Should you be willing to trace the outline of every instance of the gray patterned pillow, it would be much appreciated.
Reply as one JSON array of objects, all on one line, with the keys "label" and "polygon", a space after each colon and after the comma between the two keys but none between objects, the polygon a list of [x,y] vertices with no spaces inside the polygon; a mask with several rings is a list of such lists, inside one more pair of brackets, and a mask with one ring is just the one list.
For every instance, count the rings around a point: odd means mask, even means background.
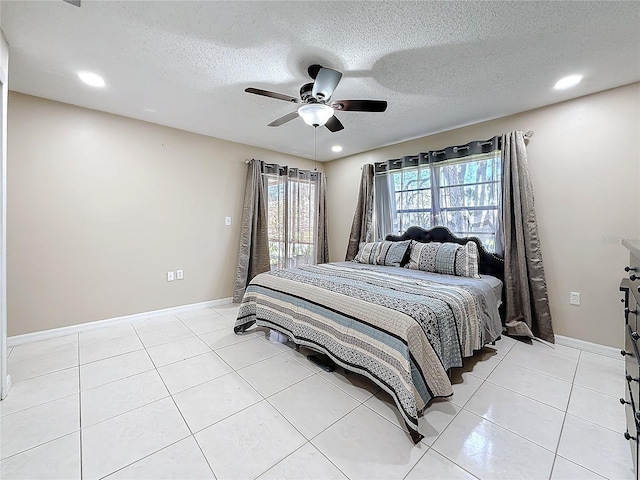
[{"label": "gray patterned pillow", "polygon": [[469,241],[465,245],[461,245],[454,243],[442,243],[434,242],[426,243],[412,242],[409,262],[406,267],[412,269],[425,271],[429,272],[477,278],[479,278],[478,265],[478,250],[475,242]]},{"label": "gray patterned pillow", "polygon": [[412,241],[409,262],[406,266],[406,268],[436,273],[436,257],[441,243],[436,242],[426,243],[421,243]]},{"label": "gray patterned pillow", "polygon": [[476,278],[480,278],[479,271],[479,256],[477,244],[474,242],[470,241],[456,251],[455,275]]},{"label": "gray patterned pillow", "polygon": [[399,266],[403,259],[411,243],[410,239],[405,241],[397,242],[384,241],[382,242],[374,242],[361,244],[358,253],[354,259],[356,262],[375,265]]}]

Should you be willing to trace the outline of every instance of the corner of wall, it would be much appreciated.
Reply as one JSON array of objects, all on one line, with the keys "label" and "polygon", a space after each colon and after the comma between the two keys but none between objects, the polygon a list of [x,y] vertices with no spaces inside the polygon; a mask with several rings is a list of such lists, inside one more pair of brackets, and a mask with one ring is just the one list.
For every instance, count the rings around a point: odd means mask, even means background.
[{"label": "corner of wall", "polygon": [[1,29],[0,31],[0,80],[2,88],[0,103],[1,107],[0,140],[0,255],[0,400],[5,398],[11,385],[10,379],[7,373],[7,349],[6,345],[7,335],[7,306],[6,283],[6,246],[7,182],[7,114],[9,45]]}]

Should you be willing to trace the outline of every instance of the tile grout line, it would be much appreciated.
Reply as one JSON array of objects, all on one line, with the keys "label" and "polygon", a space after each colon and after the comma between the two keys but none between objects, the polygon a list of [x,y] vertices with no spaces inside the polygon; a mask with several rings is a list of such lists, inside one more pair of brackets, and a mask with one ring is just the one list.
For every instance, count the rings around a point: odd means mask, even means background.
[{"label": "tile grout line", "polygon": [[[508,428],[482,416],[477,414],[476,413],[466,409],[465,407],[474,395],[475,395],[485,382],[487,382],[500,388],[504,388],[504,389],[523,397],[546,406],[553,408],[564,413],[563,422],[564,425],[564,419],[566,416],[566,412],[540,401],[518,392],[502,386],[495,383],[489,380],[489,377],[494,370],[499,366],[497,364],[492,371],[482,382],[467,401],[464,406],[462,406],[460,411],[464,410],[469,413],[474,415],[481,419],[486,421],[494,425],[523,439],[528,442],[541,448],[553,454],[554,455],[553,460],[551,467],[550,476],[551,476],[555,462],[556,452],[552,451],[545,447],[515,432]],[[503,360],[510,364],[517,365],[510,361],[505,358],[509,352],[500,359],[499,363],[502,363]],[[558,444],[562,433],[562,427],[560,430],[560,434],[558,437]],[[510,351],[514,348],[516,344],[515,344],[508,350]],[[444,431],[444,430],[437,436],[439,437]],[[434,450],[442,455],[445,455],[441,453],[436,450]],[[535,371],[538,373],[545,375],[545,374]],[[453,459],[448,459],[451,460],[453,463]],[[521,366],[523,368],[527,368],[525,367]],[[453,422],[453,420],[449,423]],[[576,368],[577,371],[577,365]],[[575,376],[575,370],[574,373]],[[567,403],[568,406],[568,400]]]},{"label": "tile grout line", "polygon": [[[281,389],[266,396],[259,392],[258,393],[266,400],[278,394],[283,392],[289,388],[294,386],[318,374],[320,372],[311,372],[311,374]],[[257,390],[242,374],[238,369],[233,371],[238,374],[244,381],[250,384],[253,389],[257,391]],[[267,360],[275,357],[269,357],[268,359],[264,359]],[[248,368],[247,366],[242,368]]]},{"label": "tile grout line", "polygon": [[[615,430],[611,427],[596,423],[590,420],[577,415],[573,414],[569,412],[569,407],[571,402],[571,398],[573,394],[574,387],[577,386],[584,389],[589,391],[598,393],[617,400],[620,397],[612,396],[607,393],[598,391],[588,387],[575,383],[578,371],[579,362],[578,361],[571,384],[571,388],[569,398],[567,402],[567,407],[565,411],[565,420],[567,415],[574,417],[591,424],[599,427],[604,428],[615,433],[621,433]],[[579,350],[579,359],[581,359],[583,352]],[[564,427],[564,420],[563,422],[563,429]]]},{"label": "tile grout line", "polygon": [[[180,415],[184,423],[187,427],[189,431],[191,436],[198,447],[210,470],[217,479],[214,471],[212,466],[203,451],[201,446],[197,440],[193,431],[191,427],[184,417],[184,416],[167,385],[164,379],[158,369],[153,359],[145,347],[145,350],[155,368],[157,374],[161,380],[171,399],[176,409]],[[205,353],[202,355],[206,355],[209,353]],[[140,458],[136,462],[141,460]],[[185,440],[182,439],[178,441]],[[183,322],[179,320],[181,323]]]},{"label": "tile grout line", "polygon": [[[539,374],[562,381],[566,383],[573,383],[566,380],[557,376],[528,367],[529,366],[519,364],[507,359],[505,359],[506,362],[512,365],[514,365]],[[575,376],[575,371],[577,371],[577,367],[578,365],[576,361],[576,365],[572,378]]]},{"label": "tile grout line", "polygon": [[[563,421],[561,426],[560,433],[556,447],[551,473],[549,479],[551,480],[555,466],[556,461],[558,456],[572,463],[597,475],[599,474],[590,469],[585,466],[561,456],[558,452],[564,430],[565,425],[567,417],[570,415],[568,411],[575,384],[575,378],[577,375],[577,371],[578,367],[576,366],[569,396],[566,409],[564,413]],[[578,362],[582,355],[582,351],[579,351]],[[594,423],[585,419],[581,419],[583,420],[593,424]]]},{"label": "tile grout line", "polygon": [[[311,375],[267,397],[263,396],[263,400],[267,402],[271,407],[305,439],[305,443],[282,459],[269,467],[255,478],[259,477],[283,461],[304,446],[304,445],[309,444],[325,458],[339,471],[348,479],[349,479],[348,475],[326,455],[322,450],[312,443],[312,440],[318,436],[336,423],[361,406],[365,403],[360,401],[346,392],[345,392],[337,386],[327,380],[322,379],[325,381],[347,395],[359,403],[354,408],[350,410],[313,437],[309,439],[274,405],[268,399],[279,393],[319,374],[321,372],[317,371],[312,373]],[[248,384],[249,382],[242,377]],[[258,392],[261,396],[260,392]]]},{"label": "tile grout line", "polygon": [[555,464],[558,456],[558,452],[564,430],[565,425],[572,394],[573,392],[574,384],[577,373],[578,366],[581,355],[581,351],[579,351],[578,358],[576,364],[576,368],[572,379],[571,386],[565,409],[563,413],[563,419],[555,450],[550,474],[549,475],[549,480],[552,480],[553,472],[555,468]]},{"label": "tile grout line", "polygon": [[[425,445],[426,448],[424,453],[421,455],[417,461],[405,475],[404,474],[403,480],[407,480],[406,479],[416,467],[425,456],[431,449],[431,446],[429,446]],[[439,453],[434,450],[433,451],[437,453]]]},{"label": "tile grout line", "polygon": [[[342,473],[348,478],[350,478],[338,466],[317,446],[311,441],[316,438],[336,423],[344,418],[358,408],[364,404],[360,403],[315,435],[311,438],[307,438],[278,408],[269,401],[269,399],[265,399],[269,404],[275,410],[307,441],[304,443],[309,443],[318,451],[333,465]],[[269,469],[274,467],[276,465],[272,465]],[[261,475],[266,472],[265,470]]]},{"label": "tile grout line", "polygon": [[[14,382],[12,377],[12,385],[15,385],[21,382],[43,377],[48,375],[51,374],[56,373],[73,368],[76,368],[80,365],[72,365],[74,366],[69,366],[55,370],[45,373],[22,379]],[[73,350],[71,349],[66,349],[69,350]]]},{"label": "tile grout line", "polygon": [[432,451],[438,455],[439,455],[447,460],[460,469],[468,475],[474,479],[479,480],[479,477],[476,476],[463,467],[459,465],[441,453],[436,450],[431,446],[425,445],[426,449],[424,453],[407,473],[403,478],[403,480],[406,480],[407,478],[420,462],[427,454],[430,451]]},{"label": "tile grout line", "polygon": [[[487,380],[489,376],[497,367],[504,359],[509,352],[513,348],[515,344],[513,344],[505,354],[500,358],[498,358],[498,364],[489,372],[485,378],[477,377],[475,378],[480,378],[481,382],[476,390],[474,391],[463,405],[459,405],[459,409],[450,421],[441,432],[440,431],[429,448],[448,460],[459,468],[475,477],[476,476],[467,471],[464,467],[460,465],[453,459],[448,457],[448,456],[434,448],[434,446],[437,441],[441,436],[450,426],[454,421],[459,414],[464,410],[468,412],[470,411],[464,409],[466,405],[482,386]],[[462,371],[461,373],[461,379],[462,377]],[[470,372],[466,372],[470,374]],[[464,358],[463,361],[464,364]]]},{"label": "tile grout line", "polygon": [[[456,413],[451,420],[445,427],[441,433],[440,431],[429,448],[430,449],[442,456],[458,467],[472,476],[475,477],[473,474],[443,453],[434,448],[436,442],[447,429],[455,419],[463,410],[483,420],[485,420],[509,432],[522,438],[520,435],[505,428],[466,409],[465,407],[471,399],[478,391],[482,386],[486,382],[496,385],[488,380],[488,379],[491,374],[506,357],[507,354],[513,349],[516,344],[513,344],[501,358],[498,358],[498,364],[489,372],[485,378],[478,377],[470,372],[461,372],[461,378],[463,373],[467,373],[480,379],[481,382],[476,390],[471,395],[463,405],[457,405],[461,408]],[[538,446],[537,444],[527,439],[524,439]]]},{"label": "tile grout line", "polygon": [[[530,399],[538,402],[549,407],[554,408],[562,412],[563,410],[553,405],[551,405],[540,400],[538,400],[530,396],[517,391],[505,386],[499,384],[494,381],[490,380],[488,378],[485,380],[493,385],[500,387]],[[570,383],[568,382],[563,382],[568,384]]]},{"label": "tile grout line", "polygon": [[27,448],[19,452],[17,452],[6,457],[1,459],[0,462],[4,462],[9,459],[13,458],[27,452],[44,446],[55,441],[59,440],[63,438],[80,432],[80,430],[74,430],[74,431],[64,434],[58,436],[42,443],[37,444]]},{"label": "tile grout line", "polygon": [[104,475],[98,478],[101,480],[104,479],[124,469],[133,465],[138,462],[147,458],[159,452],[177,444],[178,443],[192,436],[193,435],[187,435],[187,436],[173,442],[163,447],[158,450],[148,454],[132,462]]},{"label": "tile grout line", "polygon": [[[158,369],[153,359],[149,354],[146,347],[143,342],[143,349],[153,364],[154,368],[142,373],[154,370],[162,382],[167,392],[167,396],[162,398],[130,410],[123,413],[127,413],[150,404],[170,397],[173,403],[188,429],[189,433],[190,434],[172,443],[150,453],[114,471],[110,472],[102,477],[103,478],[123,469],[155,454],[169,447],[178,443],[186,438],[193,437],[208,465],[209,463],[201,449],[189,425],[184,418],[184,417],[177,405]],[[136,329],[136,335],[142,344],[142,340],[139,336]],[[209,468],[213,471],[209,464]],[[116,418],[115,416],[110,418]]]},{"label": "tile grout line", "polygon": [[198,447],[198,448],[206,462],[210,470],[214,476],[214,478],[218,478],[218,477],[215,473],[213,467],[209,461],[202,448],[202,447],[195,436],[195,434],[190,435],[193,437],[194,441]]},{"label": "tile grout line", "polygon": [[257,480],[261,476],[268,472],[275,467],[280,464],[307,445],[309,445],[322,455],[326,460],[348,479],[350,480],[350,477],[336,465],[318,448],[309,440],[303,435],[306,441],[305,443],[293,451],[277,462],[252,479]]}]

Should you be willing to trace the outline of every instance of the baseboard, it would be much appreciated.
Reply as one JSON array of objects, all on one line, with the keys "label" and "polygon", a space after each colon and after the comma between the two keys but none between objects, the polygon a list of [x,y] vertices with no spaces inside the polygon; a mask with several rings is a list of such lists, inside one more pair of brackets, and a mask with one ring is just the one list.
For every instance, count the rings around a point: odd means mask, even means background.
[{"label": "baseboard", "polygon": [[556,344],[574,348],[584,351],[617,359],[621,359],[620,349],[577,339],[560,335],[555,335]]},{"label": "baseboard", "polygon": [[208,308],[228,304],[232,302],[232,297],[221,299],[162,309],[107,319],[95,321],[36,332],[7,337],[7,346],[11,347],[26,343],[48,339],[97,329],[124,323],[129,323],[158,316],[175,314],[204,308]]}]

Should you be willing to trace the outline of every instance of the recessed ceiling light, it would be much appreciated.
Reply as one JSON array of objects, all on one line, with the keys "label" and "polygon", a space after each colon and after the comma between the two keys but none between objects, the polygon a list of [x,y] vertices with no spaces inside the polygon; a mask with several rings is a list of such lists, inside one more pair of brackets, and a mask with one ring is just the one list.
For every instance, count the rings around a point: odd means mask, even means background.
[{"label": "recessed ceiling light", "polygon": [[554,88],[559,90],[566,89],[570,88],[578,84],[583,79],[582,75],[570,75],[561,79],[555,84]]},{"label": "recessed ceiling light", "polygon": [[101,76],[91,72],[84,71],[77,74],[80,80],[89,85],[95,87],[105,87],[105,81]]},{"label": "recessed ceiling light", "polygon": [[337,153],[342,151],[343,149],[343,147],[339,145],[336,145],[332,146],[332,151]]}]

